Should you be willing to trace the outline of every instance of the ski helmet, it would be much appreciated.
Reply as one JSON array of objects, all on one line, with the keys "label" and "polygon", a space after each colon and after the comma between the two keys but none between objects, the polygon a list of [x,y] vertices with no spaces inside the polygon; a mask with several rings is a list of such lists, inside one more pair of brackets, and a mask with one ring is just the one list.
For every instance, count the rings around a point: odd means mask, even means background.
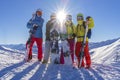
[{"label": "ski helmet", "polygon": [[56,14],[54,13],[52,13],[50,17],[51,19],[55,19],[56,18]]},{"label": "ski helmet", "polygon": [[82,13],[78,13],[77,16],[77,20],[83,20],[83,14]]},{"label": "ski helmet", "polygon": [[41,9],[37,9],[36,11],[36,15],[37,14],[41,16],[42,14],[42,10]]}]

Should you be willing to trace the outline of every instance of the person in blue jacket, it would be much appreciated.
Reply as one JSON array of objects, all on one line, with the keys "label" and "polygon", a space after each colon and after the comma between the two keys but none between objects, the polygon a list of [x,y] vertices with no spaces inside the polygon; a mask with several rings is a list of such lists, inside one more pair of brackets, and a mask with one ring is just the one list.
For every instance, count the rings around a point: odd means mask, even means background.
[{"label": "person in blue jacket", "polygon": [[29,21],[27,24],[27,28],[31,30],[29,31],[30,35],[30,38],[28,40],[26,44],[26,48],[28,48],[27,51],[28,49],[27,53],[28,51],[27,61],[30,61],[32,58],[32,49],[34,42],[36,42],[38,50],[38,60],[41,61],[42,59],[42,49],[43,35],[42,29],[44,21],[44,19],[42,17],[42,10],[38,9],[31,19]]}]

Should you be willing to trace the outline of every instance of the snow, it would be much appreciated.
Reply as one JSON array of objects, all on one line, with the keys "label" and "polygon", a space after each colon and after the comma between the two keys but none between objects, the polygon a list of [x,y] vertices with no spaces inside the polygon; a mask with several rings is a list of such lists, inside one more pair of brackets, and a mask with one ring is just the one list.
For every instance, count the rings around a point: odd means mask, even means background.
[{"label": "snow", "polygon": [[120,39],[115,42],[109,45],[106,45],[102,47],[96,48],[91,50],[90,52],[92,52],[92,60],[97,63],[108,64],[110,64],[115,61],[115,57],[117,57],[117,53],[120,57]]},{"label": "snow", "polygon": [[99,47],[94,48],[90,50],[92,59],[92,65],[90,69],[87,69],[83,68],[79,69],[75,68],[73,69],[72,65],[62,64],[50,64],[52,63],[46,64],[41,64],[41,62],[38,62],[36,53],[33,56],[33,57],[32,61],[28,62],[25,62],[24,60],[25,54],[20,54],[25,51],[19,52],[21,51],[16,52],[12,49],[4,47],[5,46],[0,46],[0,80],[120,80],[120,52],[120,39],[118,39],[110,44],[101,46]]}]

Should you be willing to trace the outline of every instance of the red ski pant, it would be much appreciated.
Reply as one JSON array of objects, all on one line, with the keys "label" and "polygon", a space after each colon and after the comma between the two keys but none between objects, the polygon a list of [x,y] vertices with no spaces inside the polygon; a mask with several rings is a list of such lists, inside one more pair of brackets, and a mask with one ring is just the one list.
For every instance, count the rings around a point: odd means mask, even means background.
[{"label": "red ski pant", "polygon": [[[28,53],[29,56],[27,57],[32,56],[32,49],[34,42],[36,42],[38,50],[38,59],[41,60],[42,58],[42,38],[37,38],[33,37],[32,36],[31,41],[29,45],[29,55]],[[26,46],[28,45],[27,43]]]},{"label": "red ski pant", "polygon": [[[84,57],[83,57],[81,66],[84,67],[85,66],[84,62],[84,58],[85,58],[86,64],[86,66],[90,66],[91,64],[91,60],[89,50],[88,43],[87,41],[84,49]],[[82,46],[82,42],[77,42],[76,45],[75,52],[78,62],[79,64],[80,62],[80,53]]]},{"label": "red ski pant", "polygon": [[75,44],[74,39],[68,39],[68,42],[70,46],[71,55],[72,63],[74,63],[74,50]]}]

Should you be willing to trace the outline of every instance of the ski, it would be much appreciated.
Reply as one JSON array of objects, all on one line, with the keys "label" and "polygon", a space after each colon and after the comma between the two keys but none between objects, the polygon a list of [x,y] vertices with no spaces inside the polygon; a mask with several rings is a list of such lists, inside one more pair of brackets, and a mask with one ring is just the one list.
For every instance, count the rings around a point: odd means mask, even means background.
[{"label": "ski", "polygon": [[78,66],[79,67],[81,67],[83,56],[84,58],[84,50],[86,42],[87,34],[88,30],[88,26],[86,24],[85,27],[85,32],[82,44],[82,47],[80,53],[80,62]]}]

